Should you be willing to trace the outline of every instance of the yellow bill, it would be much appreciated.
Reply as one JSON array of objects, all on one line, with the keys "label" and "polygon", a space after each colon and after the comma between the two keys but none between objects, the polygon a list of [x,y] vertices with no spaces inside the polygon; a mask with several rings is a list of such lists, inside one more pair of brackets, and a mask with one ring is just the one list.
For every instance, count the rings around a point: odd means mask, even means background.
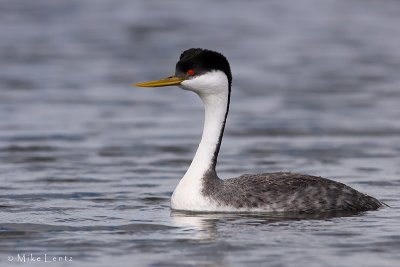
[{"label": "yellow bill", "polygon": [[178,77],[172,76],[163,79],[145,82],[139,83],[134,84],[134,86],[143,87],[158,87],[169,86],[178,85],[186,79],[183,77]]}]

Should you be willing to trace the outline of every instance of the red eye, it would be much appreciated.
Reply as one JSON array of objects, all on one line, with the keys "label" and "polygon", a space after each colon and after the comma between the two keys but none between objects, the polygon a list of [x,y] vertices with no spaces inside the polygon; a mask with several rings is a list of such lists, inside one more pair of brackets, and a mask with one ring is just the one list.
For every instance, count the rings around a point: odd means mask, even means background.
[{"label": "red eye", "polygon": [[195,74],[195,71],[193,69],[190,69],[187,71],[187,75],[191,76]]}]

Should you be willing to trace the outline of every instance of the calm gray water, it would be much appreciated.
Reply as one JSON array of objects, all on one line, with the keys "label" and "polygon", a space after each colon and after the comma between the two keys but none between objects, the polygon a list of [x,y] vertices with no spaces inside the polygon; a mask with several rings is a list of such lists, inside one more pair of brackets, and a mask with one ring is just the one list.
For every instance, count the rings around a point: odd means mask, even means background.
[{"label": "calm gray water", "polygon": [[[2,0],[0,8],[0,266],[400,266],[400,1],[329,0],[267,1],[216,1],[44,0],[26,1]],[[276,171],[291,171],[319,175],[339,181],[378,198],[392,207],[376,211],[337,217],[304,217],[273,214],[256,216],[171,213],[169,206],[170,194],[190,163],[201,135],[203,114],[201,101],[193,94],[176,88],[142,89],[131,87],[131,83],[171,75],[182,49],[201,47],[222,51],[230,60],[234,76],[231,110],[221,151],[218,170],[221,177],[233,177],[245,173]],[[42,262],[31,262],[30,255],[41,258]],[[27,262],[19,263],[24,255]]]}]

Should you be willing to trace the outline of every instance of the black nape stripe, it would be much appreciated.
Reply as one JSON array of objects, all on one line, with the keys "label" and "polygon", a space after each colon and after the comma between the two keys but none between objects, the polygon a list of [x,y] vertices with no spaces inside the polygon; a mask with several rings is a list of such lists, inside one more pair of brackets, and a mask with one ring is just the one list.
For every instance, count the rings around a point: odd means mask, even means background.
[{"label": "black nape stripe", "polygon": [[225,127],[230,104],[231,88],[231,84],[229,83],[228,99],[227,104],[226,110],[223,123],[221,128],[219,137],[218,141],[212,160],[211,167],[215,170],[217,162],[217,160],[221,145]]}]

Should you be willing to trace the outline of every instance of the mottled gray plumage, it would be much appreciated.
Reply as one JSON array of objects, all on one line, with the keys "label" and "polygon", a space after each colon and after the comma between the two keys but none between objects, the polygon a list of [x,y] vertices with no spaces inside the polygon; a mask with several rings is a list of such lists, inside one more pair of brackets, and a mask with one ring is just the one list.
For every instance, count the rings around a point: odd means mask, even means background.
[{"label": "mottled gray plumage", "polygon": [[214,170],[210,170],[203,178],[203,187],[202,194],[210,198],[221,206],[230,206],[236,209],[265,209],[270,211],[305,212],[357,211],[375,210],[382,206],[381,202],[374,198],[365,194],[361,193],[350,187],[344,184],[320,177],[286,172],[256,174],[254,175],[246,174],[239,177],[225,180],[219,179]]}]

